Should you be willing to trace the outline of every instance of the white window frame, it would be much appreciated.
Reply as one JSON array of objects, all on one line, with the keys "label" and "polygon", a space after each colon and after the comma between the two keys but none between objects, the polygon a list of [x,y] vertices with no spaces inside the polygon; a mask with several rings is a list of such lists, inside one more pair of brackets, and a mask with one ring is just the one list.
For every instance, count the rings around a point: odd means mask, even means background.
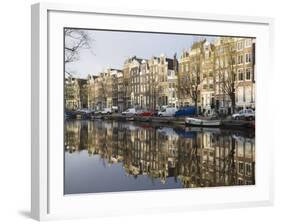
[{"label": "white window frame", "polygon": [[244,44],[243,40],[239,40],[237,43],[237,51],[239,51],[243,50],[244,46]]},{"label": "white window frame", "polygon": [[[244,54],[239,54],[237,57],[237,64],[239,65],[244,64]],[[241,61],[239,60],[242,59]]]},{"label": "white window frame", "polygon": [[250,38],[246,38],[245,41],[244,46],[245,44],[245,48],[251,47],[252,43],[252,39]]},{"label": "white window frame", "polygon": [[[251,52],[247,52],[246,54],[245,52],[245,64],[248,64],[252,62],[252,53]],[[247,58],[247,56],[248,56],[248,57]],[[247,59],[248,59],[248,60],[247,61]]]},{"label": "white window frame", "polygon": [[[239,68],[237,74],[238,72],[238,81],[242,81],[246,80],[245,79],[245,73],[244,69],[241,68],[240,70]],[[241,80],[240,78],[240,74],[244,75],[243,76],[243,79]]]},{"label": "white window frame", "polygon": [[[246,81],[250,81],[252,77],[252,68],[246,68],[245,71],[245,79]],[[250,77],[248,80],[247,77],[247,71],[250,71]]]}]

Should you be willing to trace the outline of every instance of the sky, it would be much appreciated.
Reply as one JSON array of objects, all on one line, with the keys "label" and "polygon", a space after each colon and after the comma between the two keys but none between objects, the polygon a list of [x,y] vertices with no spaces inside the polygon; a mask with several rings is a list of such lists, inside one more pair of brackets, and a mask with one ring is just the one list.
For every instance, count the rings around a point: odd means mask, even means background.
[{"label": "sky", "polygon": [[91,49],[81,49],[79,59],[80,60],[66,64],[66,70],[75,75],[75,77],[86,78],[88,74],[95,75],[107,68],[122,69],[123,64],[126,59],[133,56],[148,59],[154,56],[159,56],[164,53],[166,57],[173,58],[173,56],[176,52],[178,58],[183,50],[189,49],[194,41],[206,38],[210,42],[214,40],[215,37],[208,36],[204,36],[173,34],[151,33],[135,32],[113,31],[89,30],[87,31],[93,40],[91,44]]}]

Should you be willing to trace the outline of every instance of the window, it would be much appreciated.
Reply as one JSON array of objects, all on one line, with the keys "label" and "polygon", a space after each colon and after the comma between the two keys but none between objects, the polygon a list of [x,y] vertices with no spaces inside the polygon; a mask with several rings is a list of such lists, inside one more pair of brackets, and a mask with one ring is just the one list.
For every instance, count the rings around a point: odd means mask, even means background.
[{"label": "window", "polygon": [[245,164],[246,166],[246,172],[248,175],[251,174],[251,165],[249,163]]},{"label": "window", "polygon": [[205,59],[208,59],[209,57],[209,53],[207,51],[205,54]]},{"label": "window", "polygon": [[231,62],[233,66],[234,65],[236,64],[236,59],[233,55],[232,60]]},{"label": "window", "polygon": [[250,47],[251,46],[252,40],[250,39],[246,39],[245,42],[245,47]]},{"label": "window", "polygon": [[252,102],[252,88],[250,86],[246,86],[245,89],[245,95],[244,93],[245,97],[245,102],[250,103]]},{"label": "window", "polygon": [[187,73],[188,71],[188,65],[187,63],[185,67],[186,71]]},{"label": "window", "polygon": [[209,72],[209,77],[213,77],[213,72]]},{"label": "window", "polygon": [[216,68],[220,67],[219,66],[219,59],[216,59]]},{"label": "window", "polygon": [[229,72],[225,71],[224,78],[226,80],[228,80],[228,73]]},{"label": "window", "polygon": [[243,47],[243,42],[241,41],[237,43],[237,50],[241,50]]},{"label": "window", "polygon": [[230,64],[228,58],[225,58],[224,63],[225,67],[226,67]]},{"label": "window", "polygon": [[240,162],[239,163],[239,173],[244,173],[244,163]]},{"label": "window", "polygon": [[246,63],[250,63],[251,61],[251,53],[246,53],[245,56],[245,61]]},{"label": "window", "polygon": [[234,71],[233,76],[233,80],[236,81],[237,77],[237,75]]},{"label": "window", "polygon": [[246,80],[250,80],[251,78],[251,70],[252,69],[248,68],[246,70]]},{"label": "window", "polygon": [[244,79],[244,73],[242,69],[241,68],[238,72],[239,81],[243,81]]},{"label": "window", "polygon": [[244,60],[244,58],[242,54],[238,56],[238,64],[243,64]]}]

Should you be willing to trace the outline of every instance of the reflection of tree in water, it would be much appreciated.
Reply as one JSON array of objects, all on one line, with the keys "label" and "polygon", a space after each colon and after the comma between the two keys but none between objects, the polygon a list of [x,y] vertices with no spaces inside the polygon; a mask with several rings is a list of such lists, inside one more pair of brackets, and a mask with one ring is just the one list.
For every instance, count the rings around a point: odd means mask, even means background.
[{"label": "reflection of tree in water", "polygon": [[168,178],[172,177],[175,181],[179,180],[183,187],[196,187],[255,184],[254,171],[254,164],[255,160],[254,149],[254,139],[246,137],[238,133],[226,132],[215,132],[201,129],[197,130],[189,130],[179,129],[184,134],[179,134],[175,129],[166,127],[166,128],[143,127],[130,123],[106,122],[72,121],[67,121],[65,128],[65,151],[70,152],[87,149],[90,156],[95,155],[99,155],[105,166],[115,163],[122,162],[126,175],[130,175],[136,178],[140,175],[147,175],[153,183],[158,178],[164,185]]}]

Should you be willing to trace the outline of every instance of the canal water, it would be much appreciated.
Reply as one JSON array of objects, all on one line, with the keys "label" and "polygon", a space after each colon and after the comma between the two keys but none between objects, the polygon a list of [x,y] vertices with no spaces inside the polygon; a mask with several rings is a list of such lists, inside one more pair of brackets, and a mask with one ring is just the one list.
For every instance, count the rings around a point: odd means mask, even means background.
[{"label": "canal water", "polygon": [[194,128],[157,125],[149,123],[106,121],[65,120],[64,169],[64,193],[69,194],[147,190],[204,187],[242,185],[255,185],[255,140],[254,131],[225,130],[214,128]]}]

